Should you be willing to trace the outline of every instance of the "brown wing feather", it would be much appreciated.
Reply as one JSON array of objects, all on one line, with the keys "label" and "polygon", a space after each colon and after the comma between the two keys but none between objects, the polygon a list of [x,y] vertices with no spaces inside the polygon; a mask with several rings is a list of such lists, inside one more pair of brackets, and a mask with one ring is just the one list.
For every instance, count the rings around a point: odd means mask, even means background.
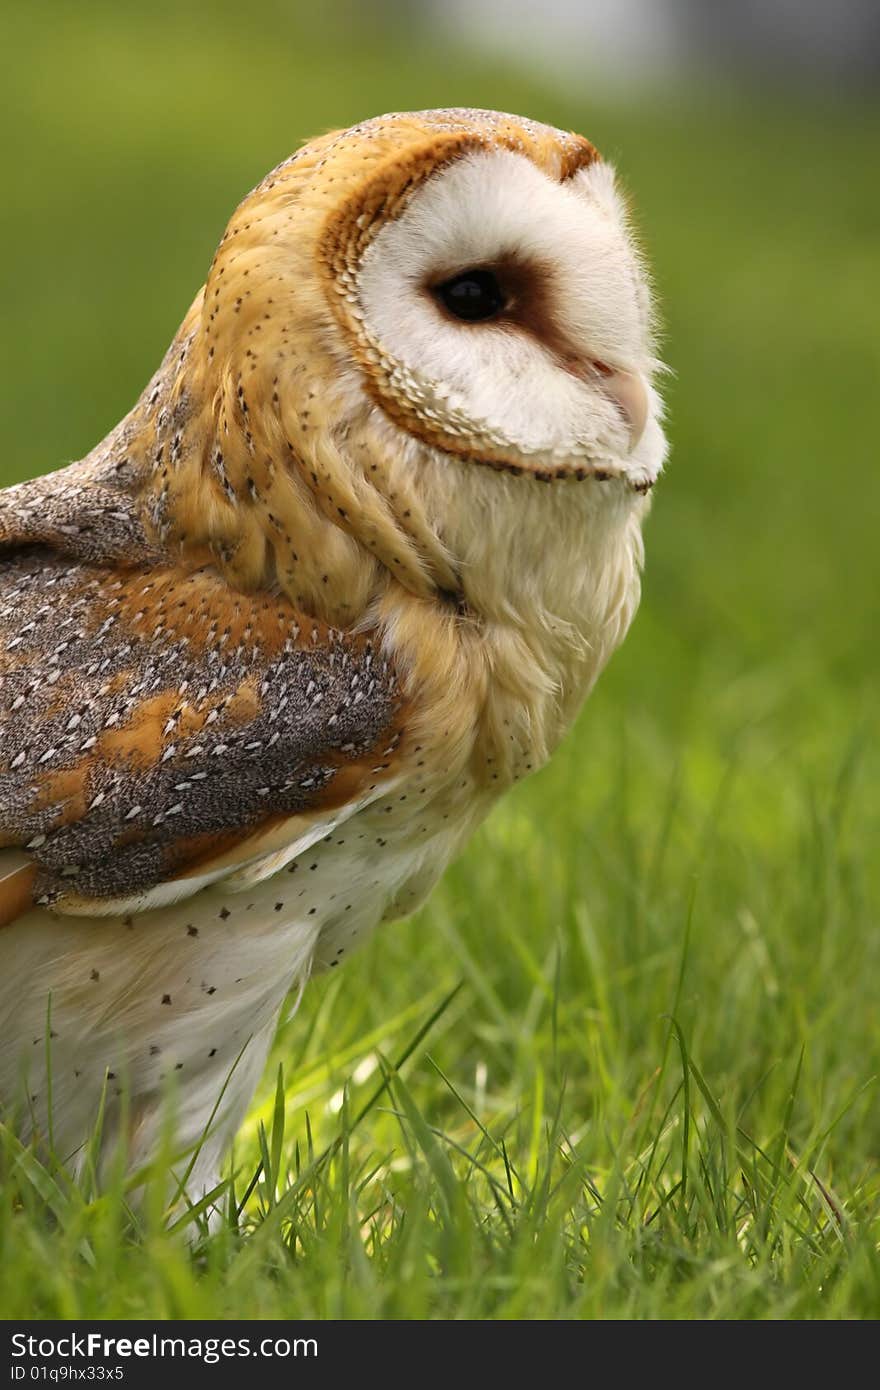
[{"label": "brown wing feather", "polygon": [[[356,638],[299,616],[285,598],[235,593],[211,568],[187,572],[169,565],[125,570],[70,562],[51,550],[34,546],[0,559],[0,845],[19,846],[34,857],[36,901],[80,912],[121,900],[147,906],[157,885],[223,869],[251,860],[270,841],[365,796],[394,774],[399,755],[403,710],[394,674],[365,636]],[[13,877],[6,897],[24,891],[24,877]]]}]

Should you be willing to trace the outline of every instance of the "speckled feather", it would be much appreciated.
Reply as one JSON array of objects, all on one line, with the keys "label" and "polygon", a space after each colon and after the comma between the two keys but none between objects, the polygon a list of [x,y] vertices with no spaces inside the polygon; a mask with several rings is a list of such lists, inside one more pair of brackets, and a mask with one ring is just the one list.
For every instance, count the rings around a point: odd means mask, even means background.
[{"label": "speckled feather", "polygon": [[290,817],[369,793],[387,776],[399,738],[400,695],[387,662],[376,658],[372,645],[298,616],[284,599],[232,594],[210,570],[186,573],[163,567],[114,571],[79,565],[30,549],[0,564],[0,842],[30,849],[39,867],[36,901],[62,907],[72,889],[79,899],[134,899],[169,877],[210,863],[218,848],[237,843],[243,859],[253,831],[271,817]]}]

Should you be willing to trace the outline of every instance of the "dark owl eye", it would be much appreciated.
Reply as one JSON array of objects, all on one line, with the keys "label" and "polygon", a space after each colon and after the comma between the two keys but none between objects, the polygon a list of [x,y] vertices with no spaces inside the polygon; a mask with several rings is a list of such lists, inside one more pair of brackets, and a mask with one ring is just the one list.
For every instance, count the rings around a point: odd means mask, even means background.
[{"label": "dark owl eye", "polygon": [[468,322],[484,321],[497,316],[506,306],[506,297],[494,273],[486,269],[473,269],[464,271],[439,285],[433,286],[433,292],[448,312],[458,319]]}]

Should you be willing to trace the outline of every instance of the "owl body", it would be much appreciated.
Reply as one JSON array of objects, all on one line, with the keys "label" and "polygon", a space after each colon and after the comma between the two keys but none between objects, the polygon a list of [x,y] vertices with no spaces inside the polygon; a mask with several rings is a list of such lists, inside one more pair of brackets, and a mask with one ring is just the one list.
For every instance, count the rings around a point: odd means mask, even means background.
[{"label": "owl body", "polygon": [[75,1166],[104,1093],[106,1145],[122,1138],[135,1167],[155,1155],[169,1104],[179,1150],[199,1150],[187,1182],[208,1190],[258,1079],[285,999],[315,970],[334,968],[382,921],[414,910],[500,794],[549,758],[630,622],[638,602],[642,520],[664,455],[647,289],[610,173],[586,140],[491,112],[437,112],[387,117],[313,142],[262,182],[233,216],[206,281],[157,373],[128,417],[82,463],[0,494],[0,847],[0,1101],[25,1137],[46,1140]]}]

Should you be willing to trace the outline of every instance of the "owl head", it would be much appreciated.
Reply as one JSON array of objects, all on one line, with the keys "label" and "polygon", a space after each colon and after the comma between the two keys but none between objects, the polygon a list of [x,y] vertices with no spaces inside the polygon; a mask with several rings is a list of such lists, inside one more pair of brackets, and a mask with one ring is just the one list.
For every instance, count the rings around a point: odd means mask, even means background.
[{"label": "owl head", "polygon": [[486,567],[515,554],[521,563],[553,542],[552,526],[610,502],[617,515],[636,507],[655,479],[664,457],[648,284],[611,171],[587,139],[514,117],[484,111],[450,110],[384,116],[307,145],[265,179],[241,204],[226,230],[205,285],[142,404],[153,461],[149,516],[162,541],[206,548],[240,584],[265,583],[268,570],[297,602],[335,621],[352,621],[381,586],[396,584],[423,598],[442,593],[471,597],[487,587]]}]

